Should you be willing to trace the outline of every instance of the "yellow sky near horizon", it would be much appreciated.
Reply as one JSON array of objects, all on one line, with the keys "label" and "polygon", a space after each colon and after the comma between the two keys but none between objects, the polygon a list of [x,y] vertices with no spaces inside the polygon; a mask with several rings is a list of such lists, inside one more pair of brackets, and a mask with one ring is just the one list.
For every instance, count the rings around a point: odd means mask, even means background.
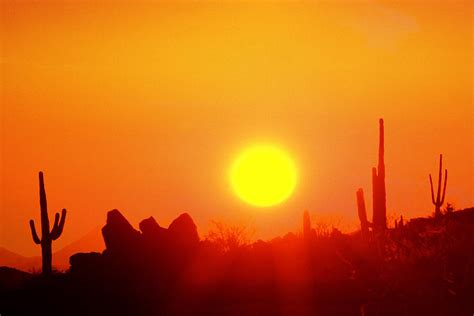
[{"label": "yellow sky near horizon", "polygon": [[[467,2],[395,2],[209,3],[110,3],[84,2],[28,3],[6,1],[1,3],[1,163],[0,246],[29,256],[40,251],[30,238],[28,219],[39,220],[37,171],[44,170],[51,218],[62,206],[70,210],[63,235],[54,245],[56,250],[105,222],[105,212],[118,207],[136,228],[140,220],[152,215],[165,226],[183,211],[189,211],[203,235],[210,220],[245,221],[256,229],[256,238],[269,238],[300,229],[302,211],[308,208],[314,219],[332,222],[347,230],[357,228],[355,190],[363,186],[368,207],[371,211],[371,167],[377,165],[378,117],[386,119],[387,204],[389,213],[411,217],[428,215],[431,210],[428,173],[437,174],[438,155],[443,152],[449,173],[446,201],[461,208],[473,206],[473,124],[472,3]],[[294,195],[284,204],[263,210],[243,204],[231,191],[227,175],[232,161],[246,145],[264,141],[286,148],[297,163],[301,178]]]}]

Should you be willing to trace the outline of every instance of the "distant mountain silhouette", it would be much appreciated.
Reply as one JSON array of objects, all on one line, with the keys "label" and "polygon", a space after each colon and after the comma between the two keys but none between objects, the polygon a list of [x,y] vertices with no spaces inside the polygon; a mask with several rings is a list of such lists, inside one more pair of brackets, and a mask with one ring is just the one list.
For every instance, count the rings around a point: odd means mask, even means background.
[{"label": "distant mountain silhouette", "polygon": [[53,266],[60,270],[65,270],[69,268],[69,260],[70,256],[78,252],[89,251],[102,251],[106,248],[99,228],[94,228],[85,235],[79,239],[73,242],[62,248],[53,254]]},{"label": "distant mountain silhouette", "polygon": [[39,256],[33,257],[26,257],[19,254],[13,252],[3,247],[0,247],[0,266],[6,266],[15,268],[20,270],[27,271],[38,269],[41,265],[41,259]]},{"label": "distant mountain silhouette", "polygon": [[[77,252],[86,251],[102,251],[105,247],[99,228],[95,228],[79,239],[69,244],[53,253],[53,267],[58,270],[63,271],[67,270],[70,266],[69,261],[70,256]],[[0,247],[0,266],[9,266],[26,272],[37,271],[41,271],[41,256],[33,256],[31,257],[23,256],[3,247]]]}]

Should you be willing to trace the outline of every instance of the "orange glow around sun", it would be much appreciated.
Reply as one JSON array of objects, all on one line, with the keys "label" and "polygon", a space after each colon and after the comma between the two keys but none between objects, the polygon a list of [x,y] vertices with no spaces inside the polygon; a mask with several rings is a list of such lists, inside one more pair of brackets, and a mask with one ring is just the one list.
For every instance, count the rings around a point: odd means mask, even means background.
[{"label": "orange glow around sun", "polygon": [[[317,219],[339,224],[341,231],[352,231],[358,224],[355,196],[357,187],[371,188],[371,169],[377,162],[377,120],[385,118],[387,209],[389,216],[422,217],[432,210],[428,174],[435,171],[440,152],[450,175],[445,201],[459,208],[472,206],[473,189],[472,4],[468,1],[366,1],[275,3],[193,2],[165,3],[134,2],[2,1],[0,21],[1,50],[0,71],[1,88],[0,243],[28,256],[38,253],[30,238],[28,220],[38,216],[37,171],[44,170],[51,212],[67,207],[69,225],[55,247],[59,249],[104,224],[106,211],[117,208],[134,224],[152,214],[164,227],[182,211],[191,213],[202,234],[212,219],[227,221],[250,220],[255,226],[257,238],[268,238],[299,229],[302,210],[308,209]],[[275,155],[257,147],[255,155],[246,152],[246,144],[280,144],[283,152]],[[231,177],[228,171],[236,160]]]},{"label": "orange glow around sun", "polygon": [[246,149],[237,157],[232,166],[230,178],[235,192],[241,199],[250,204],[260,207],[267,207],[278,204],[286,200],[293,192],[297,183],[297,170],[293,161],[287,153],[281,149],[273,145],[255,145]]}]

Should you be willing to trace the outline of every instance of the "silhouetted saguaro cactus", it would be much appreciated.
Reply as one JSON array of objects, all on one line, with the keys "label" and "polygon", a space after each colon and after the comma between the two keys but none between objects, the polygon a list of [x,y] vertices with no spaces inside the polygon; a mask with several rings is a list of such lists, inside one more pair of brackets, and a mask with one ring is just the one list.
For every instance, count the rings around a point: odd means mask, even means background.
[{"label": "silhouetted saguaro cactus", "polygon": [[369,223],[367,219],[366,207],[365,206],[364,193],[362,188],[359,188],[356,193],[358,212],[358,214],[361,226],[361,231],[363,235],[367,235],[369,231]]},{"label": "silhouetted saguaro cactus", "polygon": [[384,149],[384,123],[383,119],[379,119],[379,142],[378,163],[378,167],[372,169],[373,202],[373,229],[376,231],[381,231],[386,229],[386,199],[385,176]]},{"label": "silhouetted saguaro cactus", "polygon": [[305,210],[303,216],[303,235],[304,239],[309,240],[311,235],[311,223],[309,214],[307,210]]},{"label": "silhouetted saguaro cactus", "polygon": [[42,270],[43,274],[50,274],[52,271],[52,241],[57,239],[61,236],[65,222],[66,214],[66,209],[62,209],[61,218],[58,213],[55,214],[55,218],[52,230],[50,232],[49,217],[48,219],[47,203],[43,177],[43,173],[39,172],[40,201],[41,219],[41,231],[42,235],[40,240],[37,234],[35,227],[34,220],[30,220],[30,226],[33,239],[36,244],[40,244],[42,249]]},{"label": "silhouetted saguaro cactus", "polygon": [[441,194],[442,171],[442,154],[440,154],[439,167],[439,171],[438,184],[436,200],[434,196],[433,184],[431,174],[429,175],[431,191],[432,203],[434,204],[435,208],[435,217],[439,217],[441,214],[441,206],[444,204],[445,196],[447,182],[448,172],[446,168],[445,171],[443,190],[442,195]]}]

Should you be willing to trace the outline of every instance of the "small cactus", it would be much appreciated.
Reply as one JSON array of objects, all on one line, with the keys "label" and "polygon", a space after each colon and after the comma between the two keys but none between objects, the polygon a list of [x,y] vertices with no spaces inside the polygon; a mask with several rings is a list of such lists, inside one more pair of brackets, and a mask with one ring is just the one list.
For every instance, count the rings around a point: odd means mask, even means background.
[{"label": "small cactus", "polygon": [[432,203],[434,204],[435,208],[435,217],[437,217],[441,216],[441,206],[444,204],[445,196],[447,182],[448,172],[446,168],[445,171],[443,190],[442,195],[441,194],[442,171],[442,154],[440,154],[439,167],[438,185],[436,199],[435,199],[433,187],[433,183],[432,179],[431,174],[429,175],[431,191]]},{"label": "small cactus", "polygon": [[401,215],[399,220],[395,219],[395,229],[400,229],[404,227],[404,225],[403,216]]},{"label": "small cactus", "polygon": [[33,239],[36,244],[40,244],[42,249],[42,272],[46,275],[52,273],[52,241],[57,239],[61,236],[65,222],[66,216],[66,209],[62,209],[61,216],[56,212],[52,230],[50,232],[50,228],[48,215],[46,195],[44,184],[43,173],[39,171],[40,202],[41,218],[41,231],[42,235],[40,240],[37,234],[35,227],[34,220],[31,219],[29,222]]}]

